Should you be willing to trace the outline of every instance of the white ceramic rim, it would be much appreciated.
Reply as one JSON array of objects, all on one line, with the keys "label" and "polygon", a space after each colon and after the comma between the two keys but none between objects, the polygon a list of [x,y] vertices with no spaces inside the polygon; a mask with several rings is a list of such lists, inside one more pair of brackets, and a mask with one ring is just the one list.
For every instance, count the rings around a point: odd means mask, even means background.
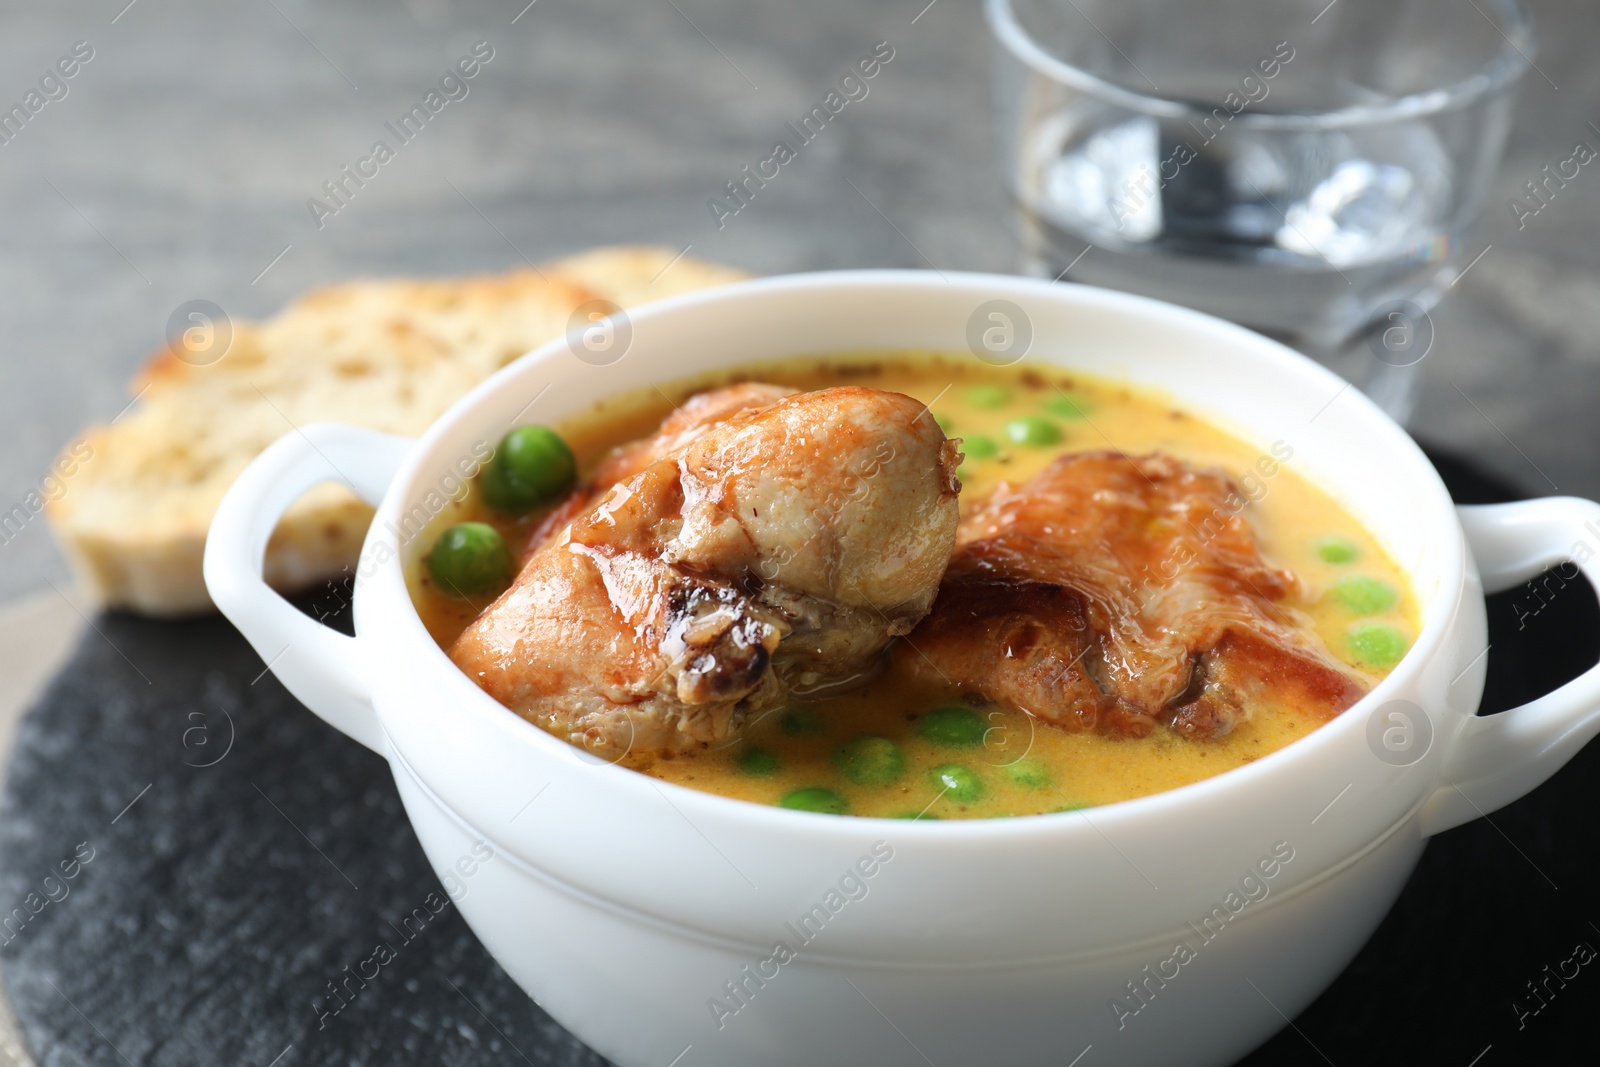
[{"label": "white ceramic rim", "polygon": [[[825,290],[840,286],[920,287],[934,290],[954,281],[987,291],[993,297],[1047,298],[1062,293],[1132,316],[1162,320],[1189,333],[1205,333],[1230,345],[1272,354],[1283,371],[1359,407],[1418,487],[1418,510],[1436,527],[1432,541],[1441,580],[1432,594],[1415,590],[1422,602],[1421,627],[1407,654],[1378,685],[1344,713],[1305,736],[1250,763],[1185,786],[1089,809],[1097,827],[1150,819],[1182,819],[1184,809],[1226,793],[1256,789],[1366,728],[1367,712],[1410,683],[1409,677],[1439,652],[1461,601],[1467,560],[1454,505],[1436,470],[1411,438],[1368,399],[1325,368],[1275,341],[1203,313],[1117,291],[1003,275],[897,270],[859,270],[777,276],[682,295],[630,312],[636,331],[640,322],[750,292]],[[896,833],[939,835],[946,840],[1048,836],[1083,814],[1083,810],[1004,819],[964,820],[893,820],[862,816],[827,816],[739,800],[670,783],[627,768],[597,764],[589,772],[606,777],[604,787],[650,803],[648,792],[664,792],[691,822],[698,812],[751,829],[834,839],[842,845],[858,840],[864,825],[893,824]],[[542,758],[573,759],[574,748],[498,703],[462,673],[427,633],[406,586],[402,552],[358,580],[355,613],[358,639],[373,640],[382,628],[388,639],[406,641],[425,668],[444,671],[458,695],[451,715],[471,715],[512,744],[532,745]],[[557,338],[507,366],[460,399],[432,425],[398,469],[370,527],[375,532],[393,520],[442,436],[530,364],[567,350],[567,338]],[[1193,409],[1194,414],[1236,434],[1226,414]],[[398,602],[405,608],[378,619],[368,614]],[[1433,791],[1424,788],[1411,812],[1425,803]],[[1381,837],[1390,827],[1384,825],[1368,836]],[[392,750],[402,751],[385,728]]]}]

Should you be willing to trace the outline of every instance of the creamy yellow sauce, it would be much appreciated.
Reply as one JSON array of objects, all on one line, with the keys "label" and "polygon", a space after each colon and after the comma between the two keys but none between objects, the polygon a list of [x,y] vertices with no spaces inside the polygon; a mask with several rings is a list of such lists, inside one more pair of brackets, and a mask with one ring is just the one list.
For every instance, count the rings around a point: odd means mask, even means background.
[{"label": "creamy yellow sauce", "polygon": [[[753,378],[807,389],[852,383],[901,392],[924,401],[951,438],[965,438],[961,501],[964,514],[1002,481],[1022,483],[1064,452],[1114,450],[1134,454],[1162,452],[1229,472],[1253,501],[1247,508],[1268,563],[1294,571],[1303,588],[1286,603],[1308,638],[1370,686],[1388,672],[1352,634],[1362,627],[1387,627],[1407,648],[1417,632],[1418,606],[1409,582],[1373,539],[1334,500],[1293,471],[1288,446],[1257,448],[1183,411],[1177,403],[1154,393],[1059,370],[994,368],[963,358],[898,352],[891,357],[834,357],[756,366],[617,397],[555,427],[575,451],[583,473],[591,472],[611,446],[650,434],[673,404],[705,388]],[[1186,741],[1162,730],[1139,741],[1070,733],[1009,707],[967,704],[959,694],[918,687],[888,673],[850,693],[792,705],[761,716],[729,745],[678,758],[634,765],[644,774],[726,796],[775,805],[803,790],[826,790],[848,814],[932,818],[966,818],[1032,814],[1110,803],[1174,788],[1246,764],[1311,732],[1320,722],[1292,707],[1270,707],[1216,741]],[[451,523],[473,519],[495,523],[516,549],[538,516],[512,521],[493,515],[471,496],[447,508],[418,542],[407,569],[415,602],[433,637],[445,648],[488,602],[468,603],[434,589],[421,562],[435,535]],[[888,784],[860,784],[839,764],[840,747],[864,735],[891,739],[903,755],[903,770]],[[982,734],[957,745],[923,736],[927,711],[953,706],[982,721]],[[1043,420],[1060,438],[1051,444],[1019,443],[1008,434],[1008,425],[1029,417]],[[955,789],[939,772],[954,765],[965,772]]]}]

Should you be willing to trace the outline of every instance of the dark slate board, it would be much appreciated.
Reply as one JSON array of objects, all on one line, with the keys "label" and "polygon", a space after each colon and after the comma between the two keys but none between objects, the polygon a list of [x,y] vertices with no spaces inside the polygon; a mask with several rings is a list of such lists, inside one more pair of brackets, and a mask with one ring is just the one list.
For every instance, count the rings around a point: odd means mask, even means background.
[{"label": "dark slate board", "polygon": [[[0,816],[0,914],[56,894],[20,931],[0,933],[0,966],[28,1042],[42,1067],[65,1065],[363,1065],[602,1064],[602,1060],[558,1027],[513,985],[448,906],[409,944],[390,925],[443,890],[423,860],[384,763],[324,725],[285,693],[233,629],[217,618],[168,624],[112,614],[101,619],[21,728]],[[1585,968],[1519,1028],[1513,1002],[1529,1001],[1525,984],[1566,959],[1579,940],[1600,946],[1593,812],[1600,746],[1593,746],[1532,797],[1436,839],[1400,901],[1345,975],[1295,1022],[1245,1062],[1251,1067],[1311,1064],[1470,1064],[1553,1062],[1563,1051],[1594,1048],[1589,1014],[1600,1001],[1600,974]],[[1516,592],[1493,598],[1488,711],[1512,706],[1575,675],[1600,655],[1600,609],[1580,578],[1517,631]],[[314,1005],[328,981],[387,941],[401,946],[398,957],[344,1012],[320,1029]],[[1520,495],[1459,462],[1437,457],[1458,500],[1481,503]],[[69,882],[43,882],[82,842],[94,855]]]},{"label": "dark slate board", "polygon": [[[385,762],[322,723],[286,693],[232,626],[217,618],[173,623],[110,614],[97,620],[64,670],[22,724],[0,819],[0,901],[19,906],[81,841],[93,849],[93,859],[0,952],[0,966],[27,1043],[42,1067],[74,1064],[294,1067],[311,1064],[371,1067],[521,1063],[597,1067],[605,1062],[551,1021],[493,962],[452,908],[446,907],[408,944],[391,923],[445,896],[413,836]],[[369,956],[381,941],[398,947],[398,957],[323,1029],[313,1006],[330,980]],[[225,757],[230,719],[236,734]]]}]

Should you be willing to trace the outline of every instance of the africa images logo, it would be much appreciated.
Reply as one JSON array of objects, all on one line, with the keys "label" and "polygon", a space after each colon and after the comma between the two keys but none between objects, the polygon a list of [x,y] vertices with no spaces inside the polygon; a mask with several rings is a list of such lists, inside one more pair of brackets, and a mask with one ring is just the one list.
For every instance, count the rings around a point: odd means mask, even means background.
[{"label": "africa images logo", "polygon": [[335,177],[325,181],[322,187],[326,200],[315,197],[308,198],[307,207],[319,230],[326,228],[326,219],[340,213],[367,183],[378,176],[382,167],[397,158],[398,150],[419,136],[428,123],[443,111],[449,103],[464,100],[470,92],[469,82],[495,57],[495,49],[486,41],[479,41],[467,56],[463,57],[440,77],[437,89],[431,89],[397,121],[383,124],[396,140],[395,147],[382,138],[374,142],[368,155],[358,158],[353,168],[347,164],[341,167]]},{"label": "africa images logo", "polygon": [[707,205],[719,231],[725,227],[727,219],[737,214],[753,200],[757,191],[779,176],[782,168],[798,157],[802,149],[822,133],[823,129],[851,103],[864,100],[870,91],[867,81],[875,77],[895,56],[895,49],[886,41],[879,41],[869,55],[857,62],[824,97],[822,102],[800,118],[798,125],[792,122],[783,124],[785,131],[795,142],[793,147],[788,140],[776,140],[770,156],[758,162],[753,173],[748,163],[742,167],[742,177],[725,182],[726,199],[708,198]]}]

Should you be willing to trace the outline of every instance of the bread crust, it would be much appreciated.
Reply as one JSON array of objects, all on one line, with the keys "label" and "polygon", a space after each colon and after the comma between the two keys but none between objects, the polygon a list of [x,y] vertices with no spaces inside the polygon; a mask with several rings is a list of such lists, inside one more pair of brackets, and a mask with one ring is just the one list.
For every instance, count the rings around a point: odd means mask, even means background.
[{"label": "bread crust", "polygon": [[[538,268],[469,278],[356,280],[313,290],[259,324],[234,321],[231,345],[220,361],[196,367],[165,346],[148,359],[130,385],[137,402],[111,424],[90,427],[78,440],[91,450],[44,512],[80,583],[106,606],[154,616],[183,616],[214,610],[201,573],[206,531],[228,485],[267,445],[298,425],[329,419],[415,437],[458,398],[499,368],[565,331],[574,309],[601,298],[624,307],[748,277],[735,269],[682,257],[674,249],[628,246],[596,249]],[[337,578],[355,564],[373,510],[345,488],[329,484],[314,488],[287,510],[268,543],[264,575],[275,588],[291,593]]]}]

